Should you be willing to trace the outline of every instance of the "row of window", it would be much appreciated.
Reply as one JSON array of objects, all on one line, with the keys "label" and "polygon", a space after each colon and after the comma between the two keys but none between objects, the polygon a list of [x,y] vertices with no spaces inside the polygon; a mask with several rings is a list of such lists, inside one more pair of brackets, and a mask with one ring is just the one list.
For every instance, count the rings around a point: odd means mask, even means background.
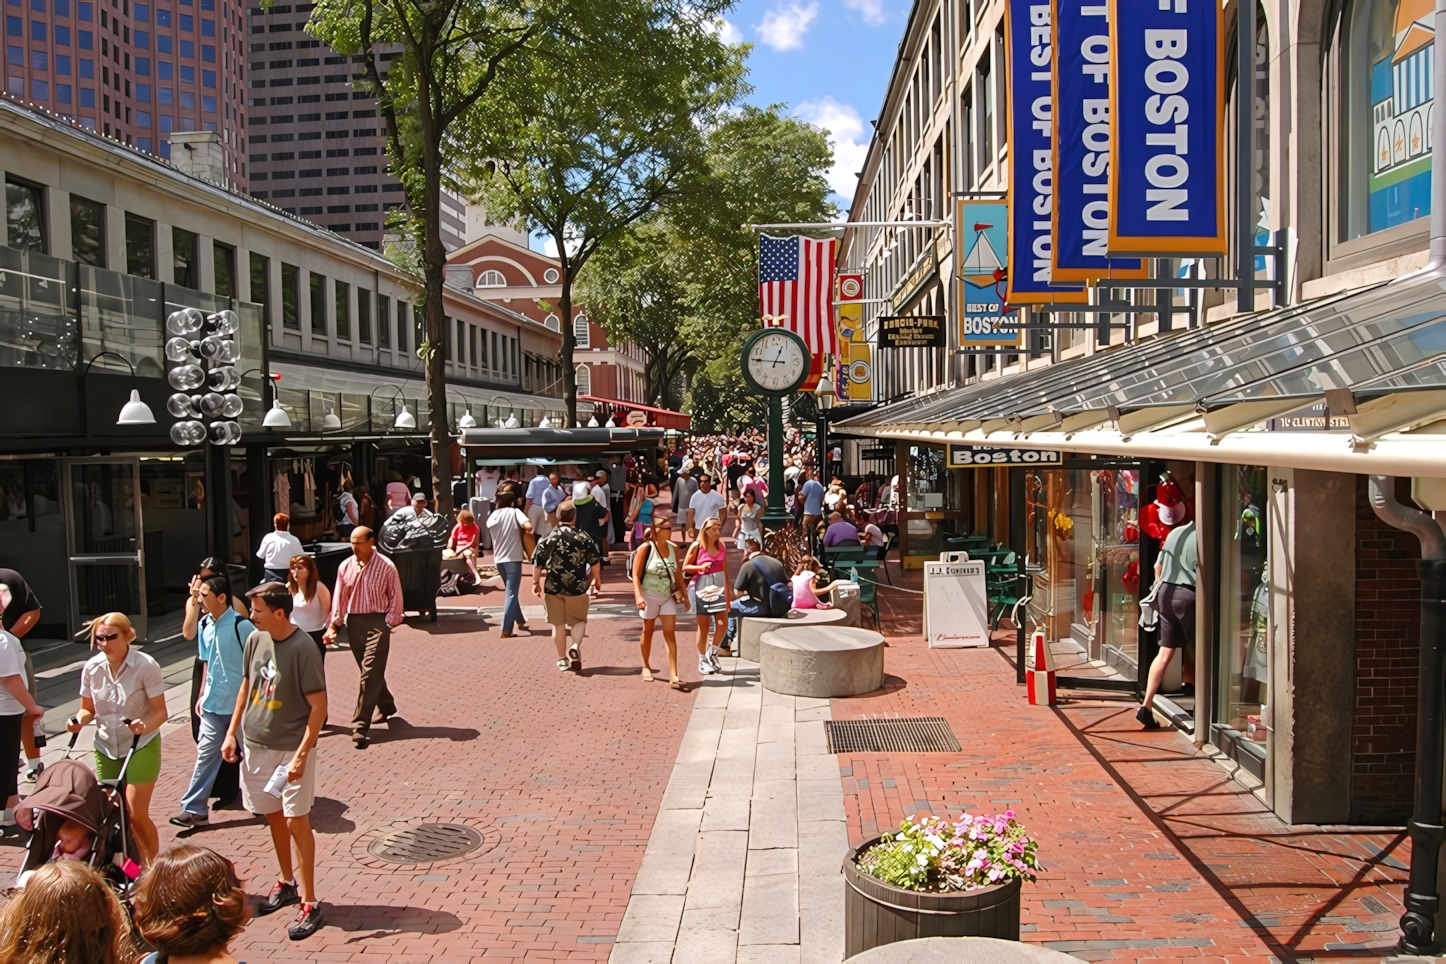
[{"label": "row of window", "polygon": [[[505,377],[518,375],[520,345],[516,337],[470,324],[461,319],[455,319],[455,338],[446,338],[445,355],[447,361],[455,361],[458,365],[478,369],[488,369]],[[449,337],[452,333],[450,324],[446,330]]]},{"label": "row of window", "polygon": [[[278,161],[317,159],[323,156],[321,150],[305,150],[293,152],[256,153],[248,155],[251,162]],[[372,148],[338,149],[329,149],[324,153],[327,158],[354,156],[377,156],[377,148]]]},{"label": "row of window", "polygon": [[[270,124],[275,125],[299,122],[304,123],[323,120],[321,112],[308,114],[292,115],[251,116],[250,122],[253,126]],[[377,117],[376,109],[349,111],[333,111],[325,112],[325,121],[331,121],[353,119],[368,119]]]}]

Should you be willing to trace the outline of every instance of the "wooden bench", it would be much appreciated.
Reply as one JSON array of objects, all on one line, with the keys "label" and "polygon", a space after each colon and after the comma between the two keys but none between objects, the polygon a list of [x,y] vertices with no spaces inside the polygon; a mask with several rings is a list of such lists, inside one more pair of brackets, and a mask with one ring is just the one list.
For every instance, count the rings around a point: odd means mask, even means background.
[{"label": "wooden bench", "polygon": [[760,641],[760,676],[765,689],[784,695],[824,698],[855,696],[875,691],[882,686],[885,644],[881,633],[859,628],[818,624],[780,627],[764,633]]},{"label": "wooden bench", "polygon": [[737,636],[738,647],[736,655],[745,660],[759,663],[760,653],[760,641],[763,634],[777,628],[799,625],[849,625],[850,613],[845,608],[801,610],[797,618],[741,617]]}]

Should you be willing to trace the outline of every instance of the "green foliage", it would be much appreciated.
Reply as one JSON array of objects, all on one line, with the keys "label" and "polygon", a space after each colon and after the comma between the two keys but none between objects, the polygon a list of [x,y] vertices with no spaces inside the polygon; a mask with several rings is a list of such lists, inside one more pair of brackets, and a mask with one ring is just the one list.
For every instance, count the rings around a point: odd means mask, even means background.
[{"label": "green foliage", "polygon": [[751,393],[743,382],[737,352],[731,352],[714,359],[694,377],[685,401],[685,409],[692,414],[692,427],[695,432],[706,434],[736,434],[744,428],[767,428],[767,403],[765,398]]},{"label": "green foliage", "polygon": [[601,250],[582,273],[578,284],[592,314],[614,341],[629,339],[646,349],[651,359],[647,373],[649,401],[672,406],[681,375],[699,373],[688,403],[696,421],[702,406],[704,424],[732,427],[760,423],[753,416],[763,408],[758,399],[749,399],[738,376],[736,355],[746,334],[758,327],[756,280],[757,235],[747,227],[752,223],[826,220],[836,213],[827,200],[829,189],[824,176],[832,157],[823,131],[783,113],[781,105],[765,108],[745,107],[725,118],[706,134],[706,171]]}]

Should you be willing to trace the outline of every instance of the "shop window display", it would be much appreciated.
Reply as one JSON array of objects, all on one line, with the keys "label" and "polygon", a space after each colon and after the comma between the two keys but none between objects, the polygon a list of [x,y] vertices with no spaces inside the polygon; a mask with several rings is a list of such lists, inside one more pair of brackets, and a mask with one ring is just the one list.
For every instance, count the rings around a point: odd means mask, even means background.
[{"label": "shop window display", "polygon": [[1268,730],[1269,699],[1268,622],[1268,547],[1266,469],[1261,466],[1226,466],[1221,489],[1221,605],[1220,694],[1217,715],[1219,736],[1248,755],[1263,759]]}]

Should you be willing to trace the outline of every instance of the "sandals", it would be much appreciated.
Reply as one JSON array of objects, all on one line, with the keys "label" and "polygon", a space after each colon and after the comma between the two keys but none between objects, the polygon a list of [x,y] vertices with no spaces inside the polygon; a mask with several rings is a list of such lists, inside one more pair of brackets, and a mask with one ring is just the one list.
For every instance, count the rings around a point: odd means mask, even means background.
[{"label": "sandals", "polygon": [[685,693],[688,692],[688,685],[679,679],[676,678],[671,681],[670,686],[674,690]]},{"label": "sandals", "polygon": [[566,658],[561,658],[556,661],[557,669],[562,672],[568,672],[572,667],[571,661]]},{"label": "sandals", "polygon": [[642,671],[642,678],[644,682],[653,682],[654,678],[649,667],[644,667]]}]

